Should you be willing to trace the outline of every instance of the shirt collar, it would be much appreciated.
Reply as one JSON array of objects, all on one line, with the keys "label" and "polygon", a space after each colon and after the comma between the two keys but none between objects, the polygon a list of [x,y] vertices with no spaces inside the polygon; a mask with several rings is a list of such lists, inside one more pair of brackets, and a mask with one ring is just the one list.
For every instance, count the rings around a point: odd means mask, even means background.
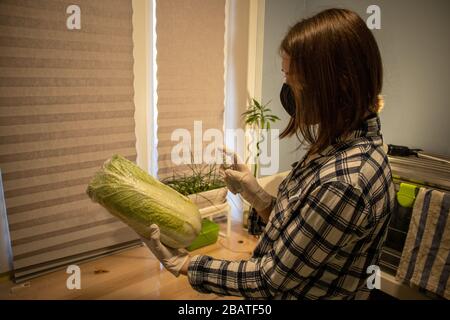
[{"label": "shirt collar", "polygon": [[371,115],[363,122],[359,128],[351,132],[345,136],[338,137],[335,144],[328,146],[324,151],[320,152],[320,156],[328,156],[336,152],[341,149],[346,147],[351,144],[353,145],[357,143],[363,138],[367,138],[372,140],[377,146],[382,144],[381,127],[380,119],[378,115]]},{"label": "shirt collar", "polygon": [[371,115],[364,121],[358,129],[350,133],[347,137],[343,138],[341,137],[337,139],[338,142],[343,141],[345,141],[355,139],[362,137],[376,137],[381,135],[381,127],[380,120],[378,115]]}]

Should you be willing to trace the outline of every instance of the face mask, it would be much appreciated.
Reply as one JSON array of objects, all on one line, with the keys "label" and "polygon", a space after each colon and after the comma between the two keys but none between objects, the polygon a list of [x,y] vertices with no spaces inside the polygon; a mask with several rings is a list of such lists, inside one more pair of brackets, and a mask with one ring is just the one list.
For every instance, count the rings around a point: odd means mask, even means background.
[{"label": "face mask", "polygon": [[281,90],[280,95],[280,99],[281,103],[285,110],[291,117],[295,117],[296,112],[296,108],[295,99],[292,90],[288,84],[284,83]]}]

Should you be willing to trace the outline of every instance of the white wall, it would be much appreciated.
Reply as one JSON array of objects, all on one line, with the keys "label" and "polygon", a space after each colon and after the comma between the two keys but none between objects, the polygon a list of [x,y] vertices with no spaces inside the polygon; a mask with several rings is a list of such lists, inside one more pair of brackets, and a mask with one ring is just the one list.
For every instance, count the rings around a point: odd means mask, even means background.
[{"label": "white wall", "polygon": [[[279,46],[282,39],[290,26],[302,18],[305,11],[305,1],[301,0],[265,0],[265,6],[264,29],[264,47],[263,60],[262,83],[262,99],[264,104],[271,100],[269,106],[275,114],[282,119],[272,127],[282,131],[286,126],[289,120],[289,116],[284,110],[280,102],[279,95],[283,82],[283,76],[281,70],[281,61],[279,53]],[[305,152],[302,150],[295,150],[299,144],[296,137],[292,137],[280,140],[280,154],[279,158],[280,164],[279,172],[290,170],[292,163],[300,159]]]},{"label": "white wall", "polygon": [[[264,36],[263,97],[265,101],[273,99],[272,108],[279,114],[283,115],[282,127],[286,124],[287,116],[282,109],[278,96],[282,80],[278,47],[288,27],[303,17],[310,16],[324,9],[335,7],[353,9],[365,19],[369,16],[365,11],[369,5],[375,4],[381,7],[381,30],[373,30],[381,51],[385,72],[383,93],[385,97],[385,108],[381,114],[382,130],[386,143],[398,144],[421,148],[431,152],[450,156],[450,127],[448,123],[450,116],[450,109],[447,94],[450,81],[450,64],[448,60],[450,55],[450,24],[447,16],[450,11],[450,0],[434,0],[430,1],[420,0],[334,0],[266,0]],[[297,142],[292,140],[280,144],[282,164],[280,171],[289,169],[288,163],[297,157],[289,152],[295,147]]]},{"label": "white wall", "polygon": [[382,129],[386,143],[397,144],[420,148],[432,152],[450,156],[450,127],[448,123],[450,116],[449,102],[447,98],[450,80],[450,23],[448,17],[450,10],[450,1],[446,0],[385,0],[377,1],[371,0],[345,1],[316,0],[307,2],[307,14],[313,14],[325,8],[338,5],[354,10],[362,16],[367,17],[366,8],[373,3],[381,8],[381,29],[373,31],[380,47],[385,71],[384,82],[385,108],[381,115]]},{"label": "white wall", "polygon": [[[226,43],[226,70],[225,87],[226,85],[224,124],[224,129],[234,129],[243,128],[243,123],[241,115],[246,109],[248,103],[247,84],[248,56],[249,18],[250,2],[239,0],[227,0]],[[226,142],[227,146],[234,149],[242,155],[245,147],[236,145],[231,140]]]}]

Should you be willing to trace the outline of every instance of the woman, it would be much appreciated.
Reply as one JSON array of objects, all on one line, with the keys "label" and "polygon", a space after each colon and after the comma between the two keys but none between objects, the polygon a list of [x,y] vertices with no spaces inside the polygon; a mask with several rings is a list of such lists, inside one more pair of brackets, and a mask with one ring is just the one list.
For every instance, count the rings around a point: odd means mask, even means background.
[{"label": "woman", "polygon": [[359,292],[366,290],[367,267],[377,264],[394,203],[394,191],[388,159],[384,150],[378,114],[381,107],[382,71],[381,58],[375,39],[363,20],[356,14],[348,10],[330,9],[293,25],[281,43],[282,69],[286,77],[280,96],[282,104],[292,118],[281,136],[301,135],[310,149],[305,157],[293,165],[293,169],[279,187],[277,198],[273,198],[262,189],[245,165],[237,165],[234,170],[225,170],[227,184],[232,191],[238,186],[241,194],[256,210],[251,216],[251,230],[258,226],[264,230],[251,259],[244,261],[225,261],[206,256],[189,257],[184,251],[167,248],[159,242],[159,229],[152,225],[153,237],[147,243],[151,250],[174,275],[186,274],[193,288],[201,292],[241,296],[252,299],[354,299]]}]

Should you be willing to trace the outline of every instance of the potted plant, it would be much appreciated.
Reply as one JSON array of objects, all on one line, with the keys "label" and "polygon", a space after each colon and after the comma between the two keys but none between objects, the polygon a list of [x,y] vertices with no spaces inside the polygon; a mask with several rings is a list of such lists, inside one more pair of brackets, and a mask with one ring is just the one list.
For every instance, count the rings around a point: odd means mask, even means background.
[{"label": "potted plant", "polygon": [[[253,160],[253,175],[258,179],[259,167],[260,145],[264,140],[263,131],[271,129],[271,123],[275,123],[277,121],[281,119],[273,114],[271,109],[267,106],[270,104],[270,101],[265,104],[260,103],[260,102],[253,98],[252,100],[252,104],[249,105],[247,109],[242,115],[244,119],[246,126],[253,130],[256,134],[256,138],[253,143],[257,142],[254,146],[256,149],[256,153]],[[243,226],[246,230],[248,226],[248,216],[252,209],[251,205],[244,201],[243,222]],[[247,150],[251,150],[252,146],[250,142],[247,146]]]},{"label": "potted plant", "polygon": [[208,211],[209,213],[214,212],[215,209],[221,209],[226,200],[227,192],[226,185],[223,179],[220,175],[215,164],[189,164],[190,173],[175,173],[170,177],[164,179],[161,181],[182,194],[190,198],[199,208],[203,212]]}]

